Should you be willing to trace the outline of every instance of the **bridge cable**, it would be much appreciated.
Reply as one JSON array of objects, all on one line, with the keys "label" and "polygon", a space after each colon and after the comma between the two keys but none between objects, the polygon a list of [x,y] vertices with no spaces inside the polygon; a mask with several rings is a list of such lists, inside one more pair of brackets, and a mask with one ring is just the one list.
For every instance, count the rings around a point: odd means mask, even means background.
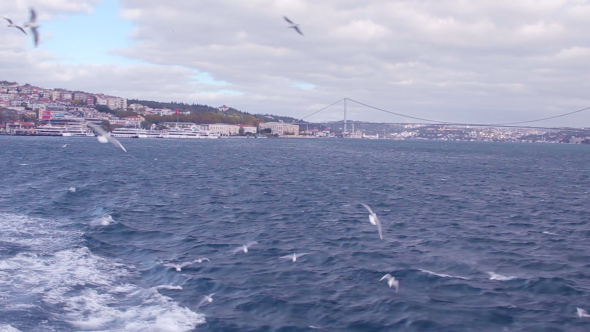
[{"label": "bridge cable", "polygon": [[441,121],[434,120],[416,117],[410,116],[403,114],[389,111],[368,105],[348,98],[347,99],[358,104],[377,110],[391,114],[396,115],[403,117],[425,121],[443,124],[459,125],[472,126],[486,126],[490,127],[495,126],[504,126],[530,123],[553,119],[570,115],[578,113],[585,111],[590,110],[590,107],[588,107],[574,111],[566,113],[548,117],[531,120],[515,122],[507,123],[485,124],[476,124],[456,123]]},{"label": "bridge cable", "polygon": [[322,111],[340,102],[344,100],[344,99],[345,98],[341,99],[317,111],[302,118],[298,121],[303,121],[305,119]]}]

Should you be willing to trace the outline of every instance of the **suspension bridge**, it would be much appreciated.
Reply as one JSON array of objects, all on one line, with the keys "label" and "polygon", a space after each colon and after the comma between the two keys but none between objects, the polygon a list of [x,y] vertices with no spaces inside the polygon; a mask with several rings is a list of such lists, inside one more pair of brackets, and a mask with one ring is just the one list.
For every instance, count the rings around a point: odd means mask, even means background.
[{"label": "suspension bridge", "polygon": [[[305,120],[342,102],[343,104],[343,120],[344,132],[348,132],[347,106],[349,102],[375,110],[408,119],[422,121],[423,124],[446,125],[479,127],[516,127],[529,128],[552,129],[559,129],[554,127],[539,127],[527,125],[526,124],[534,123],[559,118],[568,116],[590,110],[590,107],[584,108],[569,112],[547,117],[539,118],[524,121],[484,124],[486,123],[462,123],[442,121],[436,120],[413,116],[392,111],[377,107],[348,98],[343,98],[308,115],[292,123],[295,124],[311,124],[315,122],[304,121]],[[398,123],[401,124],[408,124],[406,123]],[[392,122],[391,124],[396,124]]]}]

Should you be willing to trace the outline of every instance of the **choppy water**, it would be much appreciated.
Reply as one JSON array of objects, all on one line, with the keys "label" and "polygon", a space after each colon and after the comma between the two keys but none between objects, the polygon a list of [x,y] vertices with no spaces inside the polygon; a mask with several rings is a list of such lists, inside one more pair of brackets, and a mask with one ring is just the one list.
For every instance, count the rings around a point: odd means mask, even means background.
[{"label": "choppy water", "polygon": [[[590,319],[577,317],[576,307],[590,310],[590,233],[589,220],[590,146],[565,145],[341,140],[122,140],[129,153],[87,138],[0,137],[0,331],[395,331],[590,331]],[[383,242],[358,201],[370,204],[383,223]],[[388,272],[400,282],[399,293],[379,279]],[[203,256],[211,260],[182,267],[180,271],[165,265],[191,262]],[[280,257],[294,253],[309,253],[294,262]],[[204,296],[213,293],[213,302],[198,306]],[[235,249],[256,240],[247,253]]]}]

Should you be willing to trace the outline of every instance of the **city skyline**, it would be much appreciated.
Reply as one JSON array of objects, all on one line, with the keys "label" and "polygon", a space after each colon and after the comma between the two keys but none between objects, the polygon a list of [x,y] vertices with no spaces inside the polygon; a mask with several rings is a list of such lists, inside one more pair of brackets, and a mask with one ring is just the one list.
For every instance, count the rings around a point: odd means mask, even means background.
[{"label": "city skyline", "polygon": [[[590,26],[586,19],[590,9],[589,1],[527,1],[515,3],[504,1],[469,3],[462,1],[387,1],[363,2],[259,1],[246,3],[230,0],[211,2],[176,1],[172,4],[150,1],[122,0],[62,0],[54,2],[10,0],[0,3],[0,10],[18,24],[27,20],[29,6],[36,9],[40,26],[41,43],[35,49],[30,38],[15,29],[4,28],[0,34],[5,49],[0,61],[0,79],[46,87],[59,87],[72,90],[92,91],[134,99],[232,106],[244,112],[303,117],[342,98],[350,98],[398,113],[442,121],[462,123],[499,123],[531,120],[570,112],[590,106],[590,99],[584,94],[590,82],[588,75],[590,46],[585,33]],[[349,119],[377,122],[414,122],[351,104],[348,110]],[[541,126],[588,126],[590,115],[583,113],[535,124]],[[335,121],[342,118],[342,108],[335,108],[321,113],[310,121]],[[297,35],[285,25],[284,15],[300,25],[306,36]]]}]

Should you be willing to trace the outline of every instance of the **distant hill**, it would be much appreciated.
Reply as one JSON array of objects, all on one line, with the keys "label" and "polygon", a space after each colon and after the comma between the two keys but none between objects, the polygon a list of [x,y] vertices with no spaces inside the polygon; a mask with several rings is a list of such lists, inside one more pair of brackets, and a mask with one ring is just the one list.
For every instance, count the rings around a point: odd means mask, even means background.
[{"label": "distant hill", "polygon": [[[286,123],[290,123],[297,120],[291,117],[263,114],[252,114],[247,112],[243,112],[233,108],[229,108],[224,111],[212,106],[197,104],[190,104],[175,102],[163,102],[129,99],[127,104],[138,104],[152,108],[159,109],[167,108],[172,110],[177,109],[181,112],[190,112],[190,115],[179,115],[178,120],[184,122],[207,123],[216,123],[249,124],[256,125],[261,122],[282,121]],[[176,121],[176,115],[172,116],[147,116],[145,121],[153,123],[172,121]]]}]

